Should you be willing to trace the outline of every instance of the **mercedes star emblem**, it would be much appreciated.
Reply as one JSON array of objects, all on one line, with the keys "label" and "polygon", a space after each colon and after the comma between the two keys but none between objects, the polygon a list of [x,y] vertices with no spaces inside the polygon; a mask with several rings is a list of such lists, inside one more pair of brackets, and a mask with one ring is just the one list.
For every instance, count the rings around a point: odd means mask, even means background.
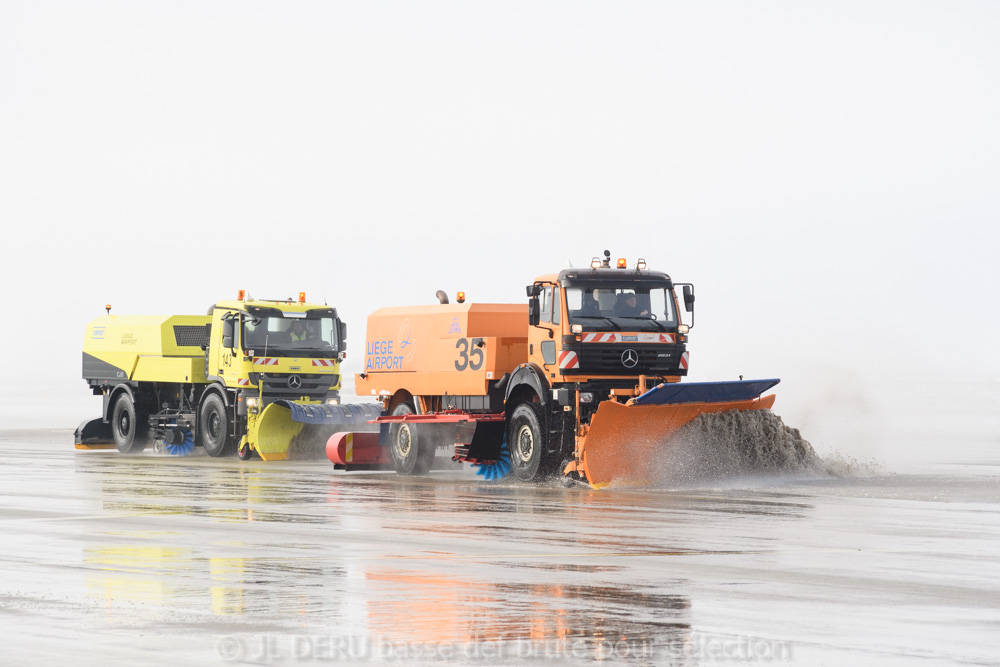
[{"label": "mercedes star emblem", "polygon": [[297,375],[290,375],[287,382],[288,387],[292,389],[296,389],[300,388],[302,383],[301,378]]},{"label": "mercedes star emblem", "polygon": [[623,353],[621,357],[622,362],[624,366],[628,368],[632,368],[636,366],[638,362],[638,355],[635,350],[631,349],[626,349]]}]

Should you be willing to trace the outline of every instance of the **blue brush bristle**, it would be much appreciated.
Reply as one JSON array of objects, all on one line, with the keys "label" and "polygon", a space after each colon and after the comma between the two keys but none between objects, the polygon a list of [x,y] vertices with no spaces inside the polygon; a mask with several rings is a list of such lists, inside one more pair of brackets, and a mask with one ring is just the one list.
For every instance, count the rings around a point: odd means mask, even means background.
[{"label": "blue brush bristle", "polygon": [[182,456],[190,453],[194,447],[194,441],[192,431],[185,431],[185,436],[183,442],[180,444],[166,444],[165,447],[169,454],[177,456]]},{"label": "blue brush bristle", "polygon": [[490,481],[502,479],[511,471],[511,462],[508,447],[505,438],[501,445],[500,457],[495,463],[479,465],[478,464],[476,474],[484,477],[484,479]]}]

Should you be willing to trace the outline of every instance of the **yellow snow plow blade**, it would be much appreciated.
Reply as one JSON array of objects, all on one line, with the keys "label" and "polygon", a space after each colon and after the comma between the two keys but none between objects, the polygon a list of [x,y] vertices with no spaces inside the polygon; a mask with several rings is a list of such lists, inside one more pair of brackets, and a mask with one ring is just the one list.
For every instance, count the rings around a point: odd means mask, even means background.
[{"label": "yellow snow plow blade", "polygon": [[[773,394],[762,398],[755,397],[738,400],[658,403],[652,395],[644,405],[642,396],[632,405],[621,404],[614,401],[604,401],[598,407],[579,451],[580,471],[594,488],[599,488],[612,484],[627,486],[644,486],[652,482],[652,467],[660,463],[670,452],[670,438],[683,426],[702,414],[723,412],[731,410],[756,410],[771,409],[776,398]],[[725,386],[725,392],[690,392],[688,396],[703,395],[710,398],[732,394],[733,386]],[[699,389],[711,389],[736,383],[700,383]],[[682,388],[692,387],[693,382]],[[680,387],[673,390],[679,394]]]},{"label": "yellow snow plow blade", "polygon": [[327,440],[335,433],[341,431],[361,432],[378,431],[378,425],[367,423],[381,416],[381,404],[353,404],[337,405],[313,404],[281,400],[270,403],[248,428],[248,440],[264,461],[292,459],[325,458]]}]

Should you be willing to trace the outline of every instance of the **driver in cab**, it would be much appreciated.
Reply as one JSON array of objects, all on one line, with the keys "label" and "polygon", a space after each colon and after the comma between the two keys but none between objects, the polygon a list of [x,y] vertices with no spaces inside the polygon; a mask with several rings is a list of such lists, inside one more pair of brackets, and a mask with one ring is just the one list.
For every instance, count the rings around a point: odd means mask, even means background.
[{"label": "driver in cab", "polygon": [[637,304],[637,299],[635,293],[625,293],[619,294],[614,308],[614,315],[617,317],[627,317],[636,318],[649,316],[649,310],[641,309]]},{"label": "driver in cab", "polygon": [[313,339],[315,336],[309,331],[301,320],[295,320],[290,327],[289,332],[292,342],[299,342]]}]

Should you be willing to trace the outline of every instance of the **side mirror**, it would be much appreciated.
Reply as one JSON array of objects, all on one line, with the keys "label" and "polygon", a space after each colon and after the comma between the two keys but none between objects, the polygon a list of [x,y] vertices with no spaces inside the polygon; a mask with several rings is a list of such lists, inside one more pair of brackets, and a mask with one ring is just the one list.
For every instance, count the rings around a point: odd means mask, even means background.
[{"label": "side mirror", "polygon": [[695,297],[692,286],[690,285],[685,285],[683,288],[683,295],[685,310],[688,312],[693,312],[694,307]]},{"label": "side mirror", "polygon": [[346,351],[347,333],[347,326],[345,322],[339,322],[339,343],[338,350],[342,352]]},{"label": "side mirror", "polygon": [[235,327],[232,319],[227,319],[222,321],[222,346],[230,349],[234,348],[234,339]]},{"label": "side mirror", "polygon": [[529,325],[534,326],[538,325],[540,321],[540,308],[538,296],[533,296],[528,303],[528,307]]},{"label": "side mirror", "polygon": [[526,293],[528,297],[537,297],[541,292],[541,286],[537,284],[534,284],[526,286]]},{"label": "side mirror", "polygon": [[211,333],[212,327],[211,323],[206,323],[204,329],[205,329],[204,336],[204,341],[201,345],[202,351],[207,350],[211,337]]}]

